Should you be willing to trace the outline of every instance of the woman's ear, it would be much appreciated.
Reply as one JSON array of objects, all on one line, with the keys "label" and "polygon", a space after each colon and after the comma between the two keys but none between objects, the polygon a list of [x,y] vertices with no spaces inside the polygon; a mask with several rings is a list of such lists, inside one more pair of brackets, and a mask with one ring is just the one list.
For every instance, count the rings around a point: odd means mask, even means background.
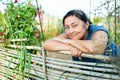
[{"label": "woman's ear", "polygon": [[89,25],[89,21],[88,20],[85,24],[87,30],[88,29],[90,24]]}]

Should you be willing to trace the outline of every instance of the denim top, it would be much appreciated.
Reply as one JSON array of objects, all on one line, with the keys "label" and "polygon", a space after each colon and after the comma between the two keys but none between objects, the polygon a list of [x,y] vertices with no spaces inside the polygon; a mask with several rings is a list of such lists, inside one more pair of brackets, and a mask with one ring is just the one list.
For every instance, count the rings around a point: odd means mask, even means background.
[{"label": "denim top", "polygon": [[[110,36],[109,32],[108,31],[105,27],[102,26],[90,25],[88,30],[89,32],[87,38],[87,40],[91,40],[94,33],[98,31],[105,31],[108,35],[108,42],[105,50],[104,55],[110,55],[110,53],[113,53],[111,55],[114,54],[114,49],[115,45],[111,37]],[[112,52],[110,52],[110,51],[111,51]]]}]

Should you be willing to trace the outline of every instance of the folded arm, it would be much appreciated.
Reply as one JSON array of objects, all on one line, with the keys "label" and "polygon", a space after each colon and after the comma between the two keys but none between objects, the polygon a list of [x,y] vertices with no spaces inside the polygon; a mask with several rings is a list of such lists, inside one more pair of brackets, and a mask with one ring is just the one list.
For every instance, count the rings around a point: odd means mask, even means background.
[{"label": "folded arm", "polygon": [[49,40],[45,41],[44,45],[42,46],[48,51],[70,51],[72,56],[80,57],[82,52],[80,52],[82,51],[68,44],[64,43],[60,41],[54,40],[56,38],[63,39],[67,39],[67,37],[64,33],[62,34],[61,35]]},{"label": "folded arm", "polygon": [[69,41],[69,44],[81,50],[82,52],[87,53],[101,54],[103,54],[107,44],[108,40],[108,36],[106,32],[102,31],[98,31],[96,32],[95,32],[92,38],[92,40],[70,40],[66,42],[68,43]]},{"label": "folded arm", "polygon": [[102,31],[97,31],[97,33],[96,31],[92,37],[92,40],[74,40],[68,39],[58,38],[54,38],[54,40],[68,44],[74,47],[79,49],[80,50],[85,53],[92,53],[99,54],[103,54],[107,44],[108,40],[108,36],[106,32]]},{"label": "folded arm", "polygon": [[108,41],[108,36],[106,32],[102,31],[98,31],[96,32],[95,32],[92,38],[92,40],[74,40],[68,39],[66,35],[64,34],[62,34],[59,36],[45,42],[44,44],[44,48],[50,51],[57,51],[66,50],[70,50],[74,48],[75,48],[79,51],[81,51],[77,53],[81,53],[80,52],[88,53],[103,54],[104,51]]}]

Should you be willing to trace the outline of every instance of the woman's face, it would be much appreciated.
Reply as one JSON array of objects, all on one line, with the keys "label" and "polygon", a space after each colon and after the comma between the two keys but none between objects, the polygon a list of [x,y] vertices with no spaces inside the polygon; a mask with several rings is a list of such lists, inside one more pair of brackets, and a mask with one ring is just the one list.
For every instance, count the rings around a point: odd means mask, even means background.
[{"label": "woman's face", "polygon": [[75,40],[86,39],[88,33],[87,30],[89,26],[89,23],[88,22],[86,23],[81,20],[75,16],[70,16],[66,18],[64,22],[65,29],[66,31],[66,35],[71,39]]}]

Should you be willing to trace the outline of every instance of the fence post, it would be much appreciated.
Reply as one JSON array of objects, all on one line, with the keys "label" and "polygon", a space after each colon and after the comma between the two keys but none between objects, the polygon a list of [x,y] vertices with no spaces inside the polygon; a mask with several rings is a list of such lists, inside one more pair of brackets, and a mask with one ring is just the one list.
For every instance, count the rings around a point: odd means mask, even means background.
[{"label": "fence post", "polygon": [[43,64],[43,68],[44,76],[44,80],[47,80],[47,75],[46,62],[46,55],[45,51],[43,47],[43,42],[41,42],[42,44],[42,54]]}]

